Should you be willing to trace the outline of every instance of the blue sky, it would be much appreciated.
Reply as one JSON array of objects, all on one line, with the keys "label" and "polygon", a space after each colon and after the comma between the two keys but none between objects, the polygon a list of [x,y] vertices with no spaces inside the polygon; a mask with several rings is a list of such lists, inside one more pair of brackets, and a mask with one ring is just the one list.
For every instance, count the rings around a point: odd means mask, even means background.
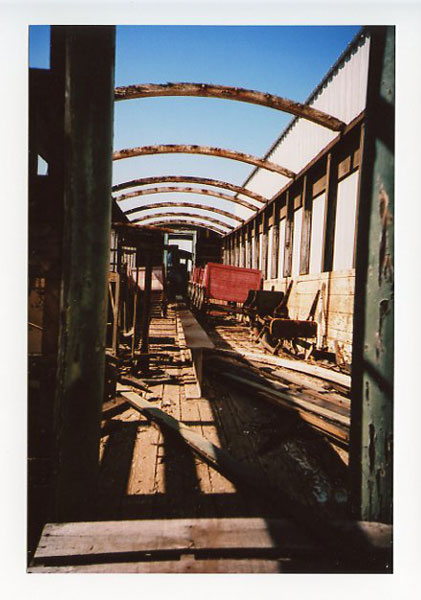
[{"label": "blue sky", "polygon": [[[139,83],[164,83],[169,81],[202,82],[238,86],[276,94],[302,102],[306,99],[359,30],[359,26],[121,26],[117,28],[115,86]],[[260,156],[263,156],[291,119],[290,115],[266,108],[232,101],[204,98],[152,98],[118,102],[115,106],[114,149],[155,144],[181,143],[224,147]],[[193,175],[217,178],[241,185],[253,170],[251,165],[219,158],[183,154],[138,157],[114,162],[113,184],[140,177],[168,174]],[[48,68],[49,28],[42,26],[30,27],[30,66]],[[190,194],[178,198],[187,201],[203,201],[203,197]],[[160,196],[154,195],[149,201],[169,199],[169,194]]]}]

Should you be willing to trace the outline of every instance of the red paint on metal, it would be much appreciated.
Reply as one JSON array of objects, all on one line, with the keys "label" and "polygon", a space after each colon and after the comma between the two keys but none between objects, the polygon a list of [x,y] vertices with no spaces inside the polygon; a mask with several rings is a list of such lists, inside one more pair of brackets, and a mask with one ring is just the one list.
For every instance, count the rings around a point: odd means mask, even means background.
[{"label": "red paint on metal", "polygon": [[205,287],[207,298],[225,301],[229,301],[243,303],[246,299],[250,290],[260,289],[262,280],[262,271],[255,269],[250,269],[237,267],[215,263],[207,263],[204,272],[203,281],[202,285]]}]

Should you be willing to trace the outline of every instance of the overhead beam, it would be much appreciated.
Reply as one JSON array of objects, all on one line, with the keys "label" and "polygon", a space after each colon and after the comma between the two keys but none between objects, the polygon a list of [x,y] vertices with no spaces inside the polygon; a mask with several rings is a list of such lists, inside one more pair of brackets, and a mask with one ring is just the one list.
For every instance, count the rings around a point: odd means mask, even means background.
[{"label": "overhead beam", "polygon": [[209,229],[222,236],[224,236],[228,233],[214,225],[212,225],[200,220],[193,220],[198,217],[193,217],[193,219],[189,219],[182,217],[181,218],[177,218],[173,221],[161,220],[154,221],[150,224],[154,226],[166,226],[172,227],[182,225],[188,225],[205,229]]},{"label": "overhead beam", "polygon": [[138,156],[173,153],[201,154],[225,158],[247,163],[279,174],[291,179],[295,178],[295,173],[286,168],[274,163],[248,154],[226,149],[214,147],[194,145],[172,144],[167,145],[161,145],[137,147],[115,151],[113,155],[113,160],[119,160]]},{"label": "overhead beam", "polygon": [[203,83],[189,83],[177,82],[162,84],[137,84],[115,88],[115,101],[149,97],[181,96],[206,97],[244,102],[263,106],[295,115],[334,131],[340,131],[344,128],[345,123],[329,114],[323,112],[308,105],[299,103],[286,98],[275,95],[237,87],[207,84]]},{"label": "overhead beam", "polygon": [[173,207],[194,208],[219,214],[228,218],[244,223],[244,219],[236,215],[215,207],[200,204],[185,202],[160,202],[147,205],[138,206],[129,210],[125,211],[125,215],[133,214],[144,210],[164,208],[168,207],[173,208]]},{"label": "overhead beam", "polygon": [[[189,218],[196,217],[196,215],[189,213],[167,212],[162,213],[158,213],[141,217],[133,220],[132,223],[139,223],[153,218],[174,217],[184,217]],[[235,227],[226,223],[218,219],[213,218],[208,216],[198,215],[202,220],[205,220],[212,224],[214,224],[219,227],[223,227],[230,231]]]},{"label": "overhead beam", "polygon": [[151,194],[168,193],[191,193],[214,197],[243,206],[246,208],[257,212],[258,208],[247,202],[229,195],[214,190],[210,190],[203,188],[179,187],[162,187],[148,188],[144,190],[140,190],[126,194],[122,194],[114,198],[118,203],[132,198]]},{"label": "overhead beam", "polygon": [[141,178],[132,180],[115,185],[112,187],[112,191],[115,192],[132,187],[134,187],[159,183],[189,183],[209,185],[222,188],[240,194],[245,195],[255,200],[263,205],[269,201],[262,196],[246,188],[227,182],[210,178],[197,177],[191,176],[178,176],[170,175],[168,176],[161,176]]}]

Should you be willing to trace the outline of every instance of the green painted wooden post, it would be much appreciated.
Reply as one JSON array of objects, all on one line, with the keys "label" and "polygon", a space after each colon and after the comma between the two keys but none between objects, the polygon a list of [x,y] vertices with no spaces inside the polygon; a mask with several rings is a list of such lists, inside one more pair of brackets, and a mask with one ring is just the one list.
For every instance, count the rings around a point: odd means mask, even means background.
[{"label": "green painted wooden post", "polygon": [[390,523],[392,519],[392,495],[393,391],[394,295],[393,287],[394,249],[393,215],[394,211],[394,55],[395,42],[393,27],[371,27],[369,76],[366,117],[366,132],[361,170],[359,219],[358,224],[352,377],[352,413],[350,465],[352,506],[359,518]]},{"label": "green painted wooden post", "polygon": [[54,517],[58,521],[87,518],[92,515],[95,501],[99,458],[100,415],[103,398],[107,297],[111,220],[111,186],[115,30],[112,26],[65,26],[59,28],[64,43],[63,62],[65,88],[64,95],[64,121],[63,226],[62,281],[60,313],[60,327],[55,415],[56,459],[54,503],[53,507]]}]

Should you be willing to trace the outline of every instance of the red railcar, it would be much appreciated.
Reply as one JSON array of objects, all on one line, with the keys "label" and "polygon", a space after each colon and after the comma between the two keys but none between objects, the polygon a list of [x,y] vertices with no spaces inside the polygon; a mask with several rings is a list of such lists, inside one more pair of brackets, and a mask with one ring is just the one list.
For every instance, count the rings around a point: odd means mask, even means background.
[{"label": "red railcar", "polygon": [[225,308],[236,303],[242,304],[246,299],[250,290],[256,290],[260,289],[262,282],[262,271],[255,269],[251,269],[231,266],[218,263],[207,263],[204,269],[193,272],[191,291],[192,292],[190,297],[193,305],[200,310],[204,308],[215,307]]}]

